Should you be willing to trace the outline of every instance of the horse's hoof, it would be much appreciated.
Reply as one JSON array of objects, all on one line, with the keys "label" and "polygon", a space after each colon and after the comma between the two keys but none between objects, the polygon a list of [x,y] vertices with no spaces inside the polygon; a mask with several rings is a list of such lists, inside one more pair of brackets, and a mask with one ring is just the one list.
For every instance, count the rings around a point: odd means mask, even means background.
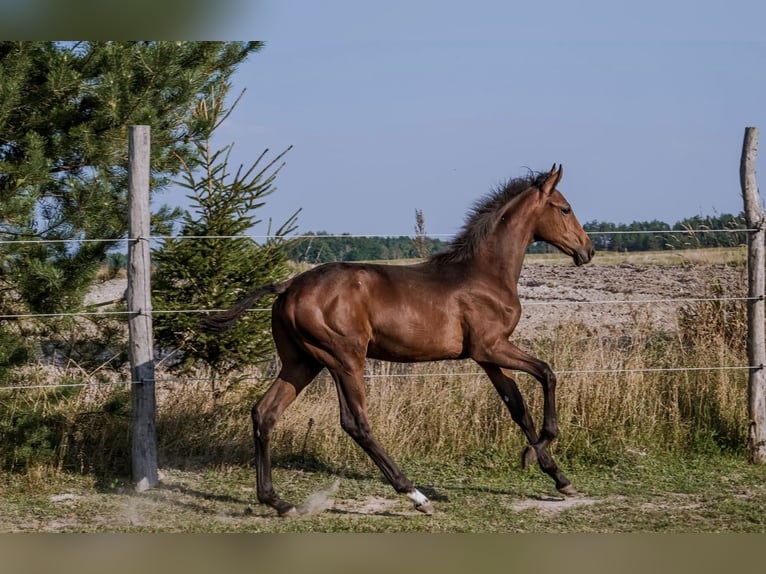
[{"label": "horse's hoof", "polygon": [[535,450],[530,444],[523,449],[521,460],[521,465],[522,469],[526,470],[531,466],[537,461],[537,455]]},{"label": "horse's hoof", "polygon": [[559,492],[567,496],[575,496],[579,495],[579,492],[575,489],[571,483],[569,484],[557,489]]},{"label": "horse's hoof", "polygon": [[427,515],[433,515],[434,509],[430,501],[426,501],[415,505],[415,509],[420,512]]},{"label": "horse's hoof", "polygon": [[422,513],[429,515],[433,514],[433,508],[429,499],[418,490],[413,488],[412,490],[406,493],[407,497],[413,502],[416,510]]},{"label": "horse's hoof", "polygon": [[277,509],[279,517],[286,518],[297,517],[299,514],[298,509],[293,505],[286,505]]}]

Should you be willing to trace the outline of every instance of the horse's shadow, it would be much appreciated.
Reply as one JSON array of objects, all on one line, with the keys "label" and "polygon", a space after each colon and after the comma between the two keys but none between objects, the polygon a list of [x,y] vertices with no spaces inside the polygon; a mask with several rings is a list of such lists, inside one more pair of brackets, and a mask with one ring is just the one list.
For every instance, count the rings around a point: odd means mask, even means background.
[{"label": "horse's shadow", "polygon": [[[204,504],[205,500],[233,505],[241,505],[245,508],[241,515],[246,515],[251,502],[231,495],[206,492],[180,484],[171,482],[162,482],[153,489],[141,492],[135,492],[134,495],[143,498],[158,501],[201,514],[212,515],[221,515],[220,509],[216,509]],[[181,494],[185,498],[182,498],[167,495],[171,493]],[[241,514],[237,512],[228,512],[233,516]]]}]

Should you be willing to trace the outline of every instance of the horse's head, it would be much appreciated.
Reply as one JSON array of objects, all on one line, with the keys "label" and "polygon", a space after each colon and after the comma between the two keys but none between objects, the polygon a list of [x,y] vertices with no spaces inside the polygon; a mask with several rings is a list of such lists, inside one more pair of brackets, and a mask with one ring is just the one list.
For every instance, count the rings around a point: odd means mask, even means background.
[{"label": "horse's head", "polygon": [[557,170],[555,163],[550,172],[542,178],[542,182],[537,189],[539,205],[537,211],[537,216],[533,231],[534,240],[540,240],[549,243],[573,258],[574,262],[578,266],[589,262],[595,253],[593,245],[590,239],[575,216],[570,204],[557,188],[563,174],[563,168],[560,164]]}]

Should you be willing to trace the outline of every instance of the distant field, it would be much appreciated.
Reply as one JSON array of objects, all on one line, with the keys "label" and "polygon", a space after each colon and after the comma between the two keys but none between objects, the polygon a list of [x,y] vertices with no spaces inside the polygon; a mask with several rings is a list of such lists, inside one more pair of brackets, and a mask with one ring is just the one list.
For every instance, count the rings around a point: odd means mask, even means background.
[{"label": "distant field", "polygon": [[[718,264],[737,265],[744,264],[746,260],[746,249],[743,245],[738,247],[694,249],[653,251],[641,252],[597,252],[590,265],[618,265],[627,263],[635,265],[668,265],[666,266],[697,264]],[[526,258],[526,264],[539,265],[571,264],[571,259],[564,254],[529,254]]]},{"label": "distant field", "polygon": [[[709,248],[630,252],[597,251],[596,255],[589,265],[619,265],[623,264],[671,266],[697,264],[711,264],[744,265],[746,261],[746,246],[733,247]],[[573,260],[560,252],[550,254],[527,254],[525,260],[526,265],[571,265]],[[417,263],[418,259],[398,259],[369,262],[402,265]],[[301,264],[296,267],[300,270],[309,269],[309,265]]]}]

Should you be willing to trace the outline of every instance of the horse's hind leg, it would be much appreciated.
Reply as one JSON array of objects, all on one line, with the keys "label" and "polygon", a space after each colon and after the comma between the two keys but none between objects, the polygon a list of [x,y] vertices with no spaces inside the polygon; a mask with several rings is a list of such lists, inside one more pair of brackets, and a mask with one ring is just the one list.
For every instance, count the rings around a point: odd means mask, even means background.
[{"label": "horse's hind leg", "polygon": [[536,458],[540,468],[554,480],[557,489],[564,494],[572,495],[577,493],[569,480],[558,467],[547,449],[550,440],[541,440],[538,436],[531,415],[515,381],[495,365],[482,364],[496,390],[508,409],[512,418],[519,426],[526,437],[529,444],[522,456],[522,465],[525,467],[533,463]]},{"label": "horse's hind leg", "polygon": [[252,409],[252,417],[255,446],[255,459],[257,479],[257,495],[259,501],[272,507],[282,516],[288,516],[296,514],[295,506],[279,497],[273,489],[270,446],[271,434],[274,426],[284,411],[295,399],[302,389],[312,381],[322,368],[319,364],[308,359],[302,362],[293,362],[283,367],[277,378]]},{"label": "horse's hind leg", "polygon": [[398,467],[374,437],[368,419],[366,409],[366,397],[362,372],[351,375],[332,370],[331,373],[336,383],[340,407],[341,426],[368,455],[378,467],[392,486],[398,493],[405,494],[414,504],[417,510],[426,514],[433,514],[433,508],[428,498],[420,492]]}]

